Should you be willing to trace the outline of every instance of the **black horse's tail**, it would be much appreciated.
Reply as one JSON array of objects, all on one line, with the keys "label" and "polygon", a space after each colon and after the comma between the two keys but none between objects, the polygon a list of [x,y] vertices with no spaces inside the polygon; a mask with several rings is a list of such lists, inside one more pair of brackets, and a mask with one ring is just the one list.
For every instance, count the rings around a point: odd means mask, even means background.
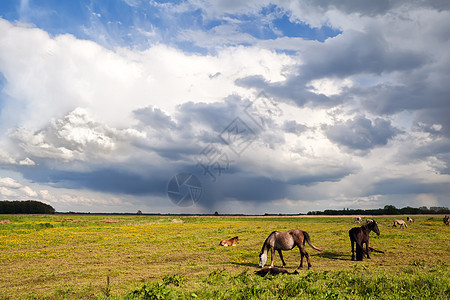
[{"label": "black horse's tail", "polygon": [[356,243],[356,260],[363,260],[364,254],[366,254],[367,256],[367,254],[363,247],[358,243]]},{"label": "black horse's tail", "polygon": [[304,242],[305,244],[305,240],[309,245],[310,247],[317,251],[321,252],[323,251],[319,248],[313,245],[310,239],[310,238],[309,234],[305,231],[303,231],[304,237]]}]

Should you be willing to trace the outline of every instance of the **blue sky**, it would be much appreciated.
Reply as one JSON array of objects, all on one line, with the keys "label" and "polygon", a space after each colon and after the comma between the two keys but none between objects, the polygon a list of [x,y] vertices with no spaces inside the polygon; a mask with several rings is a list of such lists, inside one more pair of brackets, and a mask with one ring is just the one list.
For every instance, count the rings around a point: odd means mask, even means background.
[{"label": "blue sky", "polygon": [[[449,206],[450,187],[450,104],[448,47],[450,14],[448,2],[393,1],[299,1],[161,1],[119,0],[113,1],[1,1],[0,11],[0,200],[38,200],[51,204],[57,211],[195,213],[305,213],[312,210],[352,208],[377,208],[385,205],[406,206]],[[180,183],[180,194],[172,192],[174,182]]]},{"label": "blue sky", "polygon": [[[86,39],[93,40],[108,48],[121,47],[135,47],[143,49],[154,43],[161,42],[189,52],[197,52],[205,54],[214,49],[193,46],[190,40],[180,40],[179,32],[185,30],[211,31],[223,26],[232,26],[236,33],[246,34],[255,39],[265,40],[274,39],[278,37],[299,37],[310,40],[323,41],[340,33],[339,29],[329,27],[325,24],[315,27],[295,18],[289,10],[272,4],[263,5],[254,10],[246,12],[230,12],[217,16],[208,16],[200,3],[196,4],[187,2],[166,1],[131,1],[116,0],[112,1],[73,1],[69,2],[53,1],[6,1],[1,4],[2,17],[7,20],[26,22],[44,30],[52,35],[71,34],[80,39]],[[229,45],[249,44],[245,41],[230,41]],[[153,37],[147,36],[150,31]]]}]

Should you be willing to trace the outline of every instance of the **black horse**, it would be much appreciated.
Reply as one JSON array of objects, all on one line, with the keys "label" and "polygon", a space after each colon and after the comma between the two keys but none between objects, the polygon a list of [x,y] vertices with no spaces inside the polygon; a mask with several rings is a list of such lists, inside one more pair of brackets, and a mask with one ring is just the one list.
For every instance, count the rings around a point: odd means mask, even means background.
[{"label": "black horse", "polygon": [[[369,235],[371,231],[374,231],[377,235],[381,235],[378,227],[377,222],[373,221],[375,222],[370,222],[360,227],[355,227],[349,230],[349,236],[351,241],[352,253],[352,260],[355,260],[355,254],[354,245],[356,242],[356,260],[363,260],[364,253],[370,260],[370,256],[369,254],[370,250],[369,243]],[[365,243],[366,249],[362,248]]]}]

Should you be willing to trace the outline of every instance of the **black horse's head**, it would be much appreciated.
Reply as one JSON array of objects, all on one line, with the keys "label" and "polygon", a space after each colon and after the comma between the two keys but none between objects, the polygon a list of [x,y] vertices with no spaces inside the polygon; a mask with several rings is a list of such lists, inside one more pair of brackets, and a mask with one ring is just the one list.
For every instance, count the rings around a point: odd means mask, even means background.
[{"label": "black horse's head", "polygon": [[376,221],[372,221],[374,222],[370,222],[368,225],[369,228],[373,231],[379,236],[380,234],[380,232]]}]

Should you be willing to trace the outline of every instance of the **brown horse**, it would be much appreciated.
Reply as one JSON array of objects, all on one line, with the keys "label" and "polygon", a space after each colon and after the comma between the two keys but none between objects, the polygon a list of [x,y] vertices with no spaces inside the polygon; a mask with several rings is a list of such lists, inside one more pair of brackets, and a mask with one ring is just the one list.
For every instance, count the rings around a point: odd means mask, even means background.
[{"label": "brown horse", "polygon": [[401,229],[404,225],[405,228],[407,228],[407,225],[405,221],[403,220],[394,220],[393,223],[393,227],[396,227],[396,225],[399,225]]},{"label": "brown horse", "polygon": [[415,223],[415,220],[413,218],[409,217],[407,217],[407,222],[414,223]]},{"label": "brown horse", "polygon": [[443,221],[445,225],[449,226],[449,217],[447,214],[443,219]]},{"label": "brown horse", "polygon": [[[369,235],[371,231],[374,231],[377,235],[381,235],[378,227],[377,222],[373,221],[359,227],[355,227],[349,230],[349,236],[351,241],[352,253],[352,260],[355,260],[355,248],[354,246],[356,242],[356,260],[363,260],[364,253],[370,260],[370,256],[369,254],[370,250],[369,243]],[[362,248],[364,243],[366,245],[366,249]]]},{"label": "brown horse", "polygon": [[311,266],[309,255],[305,249],[305,242],[307,242],[314,250],[319,251],[323,251],[312,244],[308,232],[297,229],[293,230],[283,232],[275,231],[271,233],[265,241],[263,245],[262,249],[259,255],[259,267],[263,267],[267,261],[267,256],[269,248],[271,251],[271,269],[274,264],[274,254],[275,250],[278,251],[280,257],[284,268],[286,265],[282,254],[282,250],[292,250],[296,246],[300,249],[301,258],[299,268],[302,268],[303,262],[303,258],[305,255],[308,265],[308,270]]},{"label": "brown horse", "polygon": [[218,244],[221,246],[237,246],[235,245],[239,244],[239,240],[238,236],[235,237],[228,240],[223,240]]}]

